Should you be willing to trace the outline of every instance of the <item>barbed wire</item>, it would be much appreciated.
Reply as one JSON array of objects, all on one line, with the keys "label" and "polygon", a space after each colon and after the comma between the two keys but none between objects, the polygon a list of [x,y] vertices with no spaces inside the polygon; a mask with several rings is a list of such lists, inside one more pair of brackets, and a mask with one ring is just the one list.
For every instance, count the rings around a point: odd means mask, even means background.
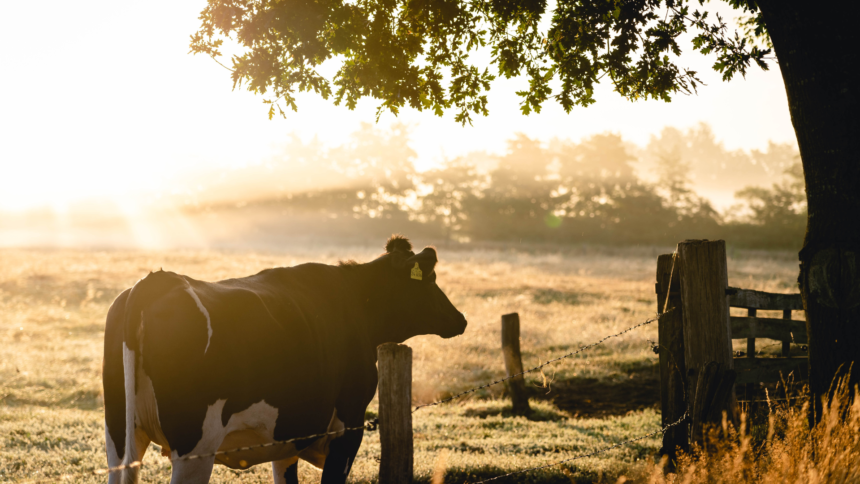
[{"label": "barbed wire", "polygon": [[670,313],[676,309],[672,308],[667,311],[658,314],[654,317],[615,334],[609,335],[593,343],[583,346],[576,350],[521,372],[456,394],[447,398],[430,403],[417,406],[412,412],[413,414],[423,408],[440,405],[451,401],[461,397],[495,385],[541,369],[549,365],[574,356],[603,343],[609,339],[618,337],[635,329],[655,322],[665,315]]},{"label": "barbed wire", "polygon": [[664,433],[671,428],[681,424],[687,419],[689,413],[685,412],[678,420],[650,433],[623,441],[591,452],[577,455],[573,457],[549,464],[523,469],[506,474],[479,481],[473,483],[466,481],[470,484],[480,484],[508,477],[538,470],[556,466],[576,460],[601,454],[620,447],[655,436],[655,435]]},{"label": "barbed wire", "polygon": [[[362,430],[373,431],[378,429],[379,419],[375,418],[365,422],[362,426],[349,427],[339,430],[314,434],[302,437],[298,437],[285,440],[236,448],[227,450],[221,450],[209,453],[180,456],[175,460],[180,461],[184,461],[230,454],[238,452],[270,447],[311,439],[317,439],[325,436],[338,434],[342,432]],[[133,468],[142,467],[141,461],[133,461],[135,462],[114,467],[93,470],[92,474],[99,475],[103,475],[127,469]]]},{"label": "barbed wire", "polygon": [[[438,405],[449,402],[458,398],[532,372],[538,371],[549,365],[576,355],[601,344],[610,339],[620,336],[643,326],[656,322],[663,316],[674,311],[674,307],[649,319],[619,332],[605,337],[593,343],[582,346],[576,350],[516,374],[479,386],[432,403],[417,406],[412,412],[413,414],[422,408]],[[203,454],[195,454],[178,457],[177,461],[185,461],[217,456],[293,443],[301,440],[314,439],[349,431],[365,430],[373,431],[378,429],[380,419],[376,418],[365,422],[362,426],[350,427],[335,431],[326,432],[274,442],[259,444]],[[678,421],[650,434],[626,441],[590,454],[586,454],[553,464],[516,472],[507,475],[512,475],[538,469],[605,452],[614,448],[664,432],[669,428],[680,424],[686,414]],[[135,461],[128,464],[113,467],[97,469],[87,472],[64,475],[60,478],[73,477],[85,474],[104,475],[128,469],[143,467],[142,461]],[[48,478],[24,482],[28,483],[52,482]],[[506,476],[500,476],[489,480],[497,479]]]}]

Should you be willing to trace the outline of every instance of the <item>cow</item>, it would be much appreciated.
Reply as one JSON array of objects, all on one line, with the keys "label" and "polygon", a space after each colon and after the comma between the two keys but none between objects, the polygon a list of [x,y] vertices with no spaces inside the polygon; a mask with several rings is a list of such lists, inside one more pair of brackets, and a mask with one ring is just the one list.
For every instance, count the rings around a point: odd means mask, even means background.
[{"label": "cow", "polygon": [[[208,483],[215,462],[238,470],[271,461],[274,484],[298,483],[297,463],[300,458],[323,470],[321,483],[345,483],[363,438],[363,430],[348,430],[363,425],[366,409],[377,389],[376,347],[385,342],[402,342],[416,335],[434,334],[446,338],[462,335],[468,322],[436,284],[437,251],[429,246],[416,255],[406,237],[394,236],[386,242],[385,253],[369,263],[342,262],[337,265],[310,263],[287,268],[268,269],[248,277],[206,283],[168,271],[152,272],[117,297],[107,314],[103,366],[106,449],[109,467],[123,468],[109,473],[109,484],[138,482],[139,463],[151,441],[159,445],[172,462],[171,484]],[[320,434],[325,436],[286,443],[282,441]],[[219,454],[215,452],[253,446],[250,450]]]}]

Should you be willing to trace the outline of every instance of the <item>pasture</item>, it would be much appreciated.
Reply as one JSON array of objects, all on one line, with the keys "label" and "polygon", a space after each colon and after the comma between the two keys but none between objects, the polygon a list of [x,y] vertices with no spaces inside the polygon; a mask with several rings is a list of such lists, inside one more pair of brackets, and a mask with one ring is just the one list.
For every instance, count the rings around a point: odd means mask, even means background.
[{"label": "pasture", "polygon": [[[264,252],[220,251],[172,251],[0,250],[0,482],[58,481],[103,482],[107,479],[90,473],[105,466],[101,370],[104,317],[114,297],[150,271],[162,268],[207,281],[247,275],[269,267],[293,265],[310,261],[334,263],[341,259],[370,260],[380,253],[382,247],[306,245]],[[657,254],[670,252],[672,247],[612,248],[580,246],[557,250],[521,246],[517,248],[441,249],[437,280],[455,305],[467,314],[469,325],[465,335],[449,340],[423,336],[406,341],[414,350],[413,403],[426,403],[504,376],[499,324],[502,313],[520,313],[524,366],[533,366],[650,318],[655,313],[654,276]],[[526,378],[536,412],[529,419],[511,416],[500,385],[446,405],[422,409],[414,415],[416,482],[430,482],[436,468],[445,469],[445,482],[463,482],[548,463],[656,430],[660,425],[657,359],[649,342],[657,340],[657,326],[653,323]],[[516,482],[615,482],[652,458],[660,445],[659,436],[591,458],[517,477]],[[729,285],[775,292],[796,292],[797,254],[791,253],[729,250]],[[376,482],[379,453],[378,433],[366,433],[350,482]],[[243,472],[216,466],[213,482],[270,483],[270,466],[260,465]],[[171,464],[153,444],[144,461],[143,482],[166,482]],[[319,472],[302,462],[299,468],[301,482],[318,482]]]}]

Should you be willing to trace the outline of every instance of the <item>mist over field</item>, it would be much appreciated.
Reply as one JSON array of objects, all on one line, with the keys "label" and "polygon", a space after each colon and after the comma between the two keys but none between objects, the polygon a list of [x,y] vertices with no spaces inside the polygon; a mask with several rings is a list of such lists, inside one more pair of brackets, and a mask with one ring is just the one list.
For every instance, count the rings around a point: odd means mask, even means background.
[{"label": "mist over field", "polygon": [[[835,11],[807,1],[379,1],[314,2],[213,0],[136,2],[5,2],[0,116],[0,484],[140,482],[282,483],[327,483],[502,484],[823,484],[860,483],[860,237],[860,127],[854,66],[860,63],[860,2],[841,2]],[[408,359],[388,359],[389,343],[400,343]]]},{"label": "mist over field", "polygon": [[364,241],[402,231],[441,243],[645,244],[671,244],[686,237],[726,238],[730,244],[756,248],[797,248],[805,225],[805,195],[796,147],[771,142],[766,150],[729,150],[718,140],[707,123],[687,129],[665,127],[644,146],[625,141],[622,134],[602,133],[576,140],[555,138],[545,142],[517,133],[495,152],[481,151],[428,164],[411,146],[410,126],[397,124],[384,128],[365,123],[346,143],[332,147],[316,139],[304,140],[293,133],[266,162],[226,167],[220,165],[171,176],[154,188],[109,197],[77,193],[74,201],[55,206],[0,211],[0,246],[181,248],[268,247],[313,240]]}]

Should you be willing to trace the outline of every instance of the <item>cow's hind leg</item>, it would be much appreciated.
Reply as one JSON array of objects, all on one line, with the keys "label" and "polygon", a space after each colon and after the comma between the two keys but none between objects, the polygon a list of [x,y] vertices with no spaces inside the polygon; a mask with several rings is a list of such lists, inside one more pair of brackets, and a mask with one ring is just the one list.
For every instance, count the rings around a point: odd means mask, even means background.
[{"label": "cow's hind leg", "polygon": [[322,474],[321,484],[343,484],[345,483],[360,447],[363,436],[363,430],[356,431],[347,431],[340,437],[336,438],[330,443],[329,452],[326,458]]},{"label": "cow's hind leg", "polygon": [[186,460],[177,457],[176,453],[174,450],[172,462],[173,469],[170,484],[206,484],[209,482],[214,465],[215,457],[204,457]]},{"label": "cow's hind leg", "polygon": [[272,462],[273,478],[274,484],[298,484],[297,467],[298,460],[297,456],[292,458]]}]

